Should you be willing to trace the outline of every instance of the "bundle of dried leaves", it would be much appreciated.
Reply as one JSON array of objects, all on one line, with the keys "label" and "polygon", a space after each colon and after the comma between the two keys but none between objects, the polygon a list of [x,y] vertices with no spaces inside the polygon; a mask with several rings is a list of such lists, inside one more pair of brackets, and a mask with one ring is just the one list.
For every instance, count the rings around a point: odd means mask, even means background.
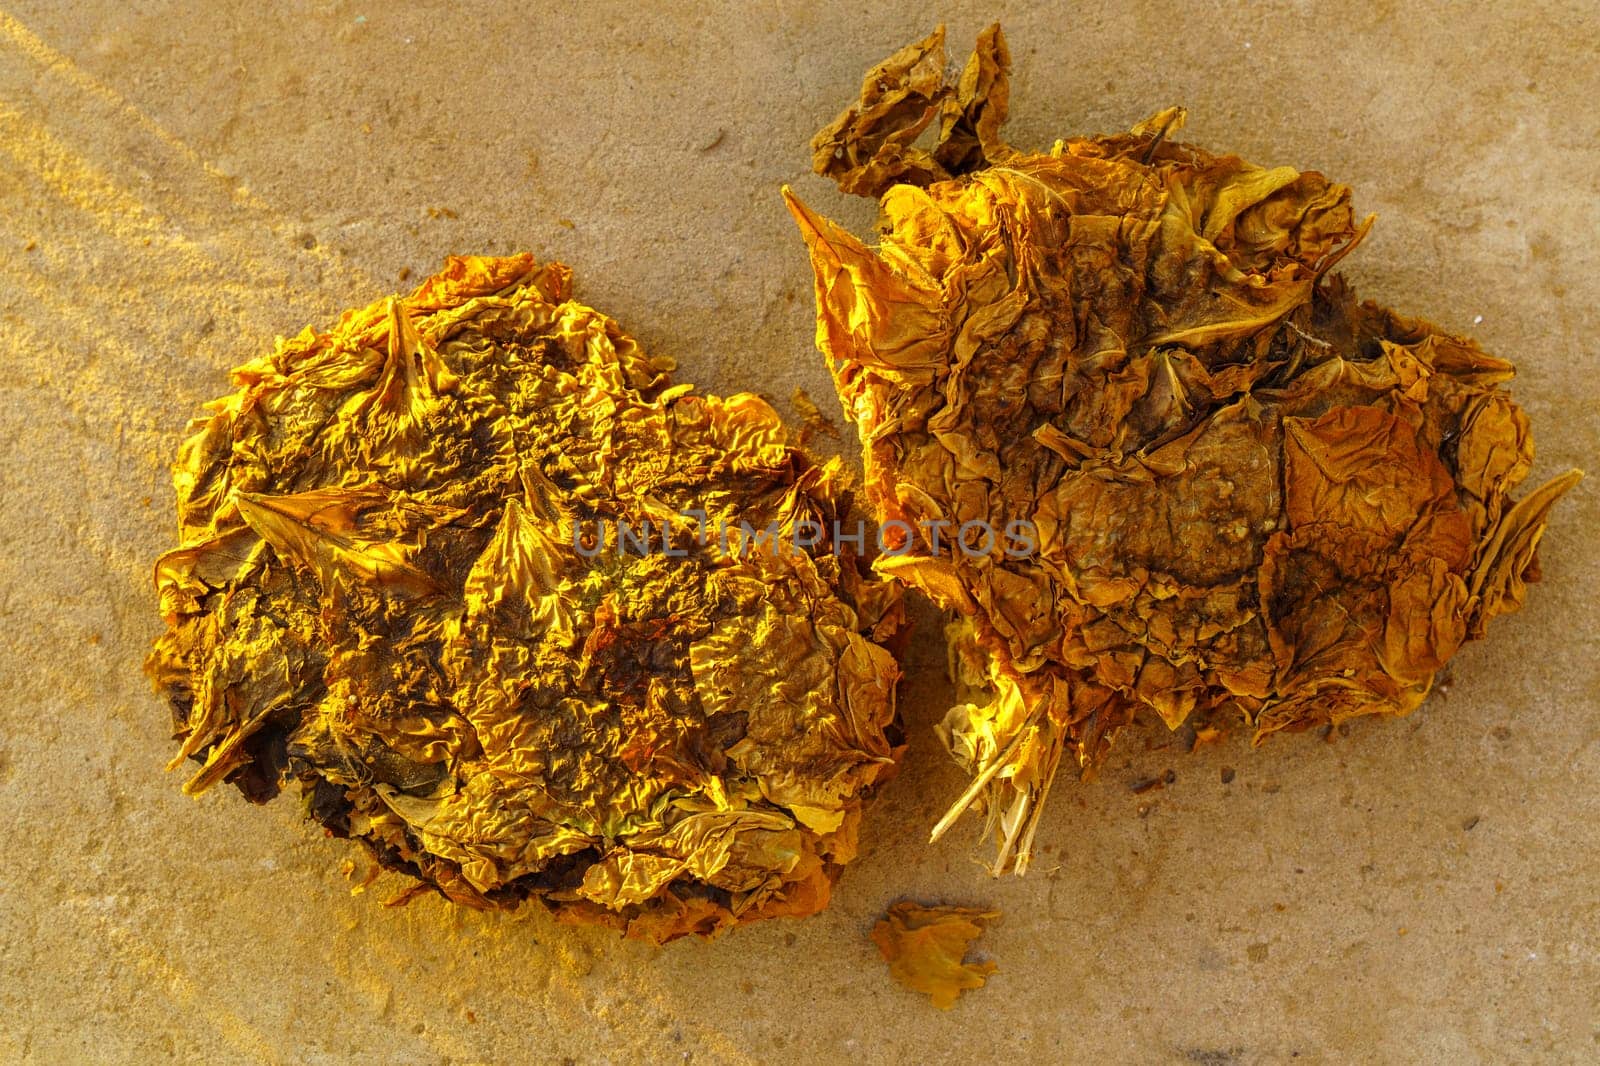
[{"label": "bundle of dried leaves", "polygon": [[[708,397],[669,382],[670,362],[645,354],[612,320],[570,299],[568,270],[522,257],[453,259],[411,295],[346,313],[329,332],[307,330],[233,373],[237,389],[196,422],[175,468],[181,545],[156,566],[165,631],[147,667],[173,708],[180,755],[201,762],[187,792],[228,780],[259,802],[298,780],[314,819],[460,904],[501,908],[535,896],[569,920],[603,923],[659,941],[767,916],[808,914],[824,906],[841,865],[852,859],[863,798],[895,769],[894,659],[882,645],[901,627],[897,593],[825,540],[799,551],[788,534],[798,522],[828,530],[844,502],[838,465],[814,466],[789,447],[774,411],[754,396]],[[619,550],[617,522],[657,539],[653,550]],[[753,544],[736,523],[784,534]]]},{"label": "bundle of dried leaves", "polygon": [[[881,241],[875,250],[789,197],[815,266],[819,343],[865,448],[867,492],[881,516],[915,527],[904,554],[878,564],[952,611],[951,661],[969,700],[951,710],[941,734],[975,779],[934,833],[977,802],[1000,843],[996,868],[1025,868],[1041,805],[1061,760],[1092,770],[1117,730],[1147,709],[1175,728],[1191,716],[1237,713],[1263,735],[1366,714],[1406,714],[1457,647],[1521,604],[1550,506],[1579,477],[1575,471],[1513,501],[1534,457],[1527,418],[1501,387],[1514,369],[1468,340],[1357,298],[1330,269],[1361,240],[1346,187],[1287,167],[1265,168],[1172,141],[1185,116],[1169,108],[1121,135],[1067,140],[1040,154],[1012,149],[998,135],[1007,107],[1008,50],[997,25],[986,32],[956,85],[945,84],[942,29],[869,72],[860,100],[814,139],[815,168],[848,191],[881,198]],[[951,550],[952,533],[1031,522],[1039,549],[1029,557]]]}]

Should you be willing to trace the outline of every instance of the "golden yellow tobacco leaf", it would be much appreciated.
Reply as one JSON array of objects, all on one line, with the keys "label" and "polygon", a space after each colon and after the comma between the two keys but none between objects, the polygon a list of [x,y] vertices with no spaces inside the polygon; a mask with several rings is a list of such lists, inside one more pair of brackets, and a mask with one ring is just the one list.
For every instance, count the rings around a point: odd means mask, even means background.
[{"label": "golden yellow tobacco leaf", "polygon": [[925,906],[909,901],[894,903],[869,934],[889,967],[892,978],[906,988],[929,996],[935,1007],[949,1011],[963,991],[980,988],[998,967],[992,961],[964,962],[970,944],[983,932],[983,924],[998,918],[999,912],[948,906]]},{"label": "golden yellow tobacco leaf", "polygon": [[[1176,726],[1236,713],[1263,736],[1365,714],[1407,714],[1457,647],[1521,604],[1551,504],[1581,476],[1575,470],[1515,501],[1534,458],[1527,419],[1502,386],[1514,369],[1467,339],[1357,298],[1331,268],[1361,240],[1347,187],[1288,167],[1265,168],[1173,140],[1185,115],[1173,107],[1118,135],[1060,140],[1047,153],[1014,150],[998,136],[1007,101],[1007,47],[997,25],[985,33],[957,86],[945,84],[942,31],[902,51],[869,74],[861,100],[815,138],[815,168],[848,190],[881,197],[881,239],[874,249],[786,194],[814,265],[818,343],[863,443],[866,494],[880,517],[915,530],[907,550],[876,565],[951,611],[951,663],[962,694],[939,733],[974,781],[935,829],[935,837],[972,804],[986,810],[999,847],[996,869],[1025,869],[1042,803],[1062,758],[1090,772],[1120,729],[1142,710]],[[958,549],[955,534],[967,528],[1023,531],[1024,551]],[[937,114],[945,116],[931,151],[913,145]]]},{"label": "golden yellow tobacco leaf", "polygon": [[[314,818],[338,835],[359,838],[379,861],[468,906],[503,907],[537,897],[566,920],[600,922],[660,941],[771,915],[815,912],[854,850],[862,801],[892,773],[900,749],[893,704],[897,666],[884,646],[901,628],[898,592],[828,540],[845,488],[839,463],[815,466],[790,446],[774,410],[754,396],[705,397],[669,380],[670,363],[647,354],[611,320],[571,299],[567,269],[523,256],[451,259],[412,294],[346,313],[331,330],[308,330],[233,373],[238,392],[209,405],[175,465],[180,541],[155,567],[166,630],[147,668],[172,705],[179,756],[200,761],[188,792],[228,780],[259,802],[297,780]],[[776,533],[761,550],[742,550],[718,531],[737,522]],[[622,547],[622,526],[655,543]]]}]

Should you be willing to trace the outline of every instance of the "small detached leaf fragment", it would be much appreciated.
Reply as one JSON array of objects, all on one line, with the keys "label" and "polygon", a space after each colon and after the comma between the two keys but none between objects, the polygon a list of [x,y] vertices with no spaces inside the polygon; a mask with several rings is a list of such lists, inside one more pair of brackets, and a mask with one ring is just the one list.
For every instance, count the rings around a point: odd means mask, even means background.
[{"label": "small detached leaf fragment", "polygon": [[986,924],[999,918],[1001,913],[954,906],[925,906],[912,901],[902,901],[892,905],[869,934],[897,982],[912,991],[928,995],[935,1006],[943,1010],[951,1009],[962,992],[982,987],[998,967],[993,961],[964,961],[970,946],[982,933]]}]

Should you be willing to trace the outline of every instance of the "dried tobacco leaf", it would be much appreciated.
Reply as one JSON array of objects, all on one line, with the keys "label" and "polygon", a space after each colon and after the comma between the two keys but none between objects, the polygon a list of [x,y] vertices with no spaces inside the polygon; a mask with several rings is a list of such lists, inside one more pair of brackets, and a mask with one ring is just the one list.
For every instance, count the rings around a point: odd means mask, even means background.
[{"label": "dried tobacco leaf", "polygon": [[999,918],[999,912],[948,906],[924,906],[907,900],[892,905],[869,934],[890,967],[891,977],[907,989],[930,996],[933,1005],[945,1011],[952,1008],[963,991],[980,988],[998,968],[992,961],[964,962],[970,944],[983,932],[983,924]]},{"label": "dried tobacco leaf", "polygon": [[[1521,604],[1551,504],[1581,476],[1575,470],[1514,501],[1534,457],[1527,418],[1501,386],[1514,370],[1467,339],[1357,298],[1331,269],[1367,232],[1352,216],[1349,189],[1316,173],[1263,167],[1172,141],[1185,113],[1168,108],[1123,134],[1060,141],[1047,153],[1018,152],[999,140],[1009,56],[997,25],[985,33],[957,86],[944,83],[943,31],[899,53],[870,74],[861,102],[815,138],[815,168],[848,190],[881,196],[881,241],[874,250],[785,193],[809,248],[816,278],[817,340],[864,445],[867,492],[880,517],[915,527],[905,551],[877,563],[951,611],[950,656],[961,697],[940,734],[975,779],[933,835],[975,803],[987,810],[1001,868],[1025,869],[1042,803],[1063,756],[1087,773],[1141,709],[1173,726],[1236,713],[1263,736],[1365,714],[1404,714],[1415,708],[1457,646]],[[959,550],[953,535],[970,523],[981,532],[1022,524],[1033,551]],[[941,114],[938,145],[926,152],[912,143]]]},{"label": "dried tobacco leaf", "polygon": [[[357,837],[385,864],[470,907],[507,907],[534,896],[568,920],[602,923],[660,941],[768,916],[809,914],[824,906],[841,865],[852,859],[863,799],[896,768],[895,662],[884,646],[902,626],[898,593],[826,538],[845,502],[840,464],[814,466],[789,446],[775,411],[751,394],[711,398],[669,381],[670,362],[647,354],[610,319],[570,299],[567,268],[525,256],[452,259],[412,294],[346,313],[329,332],[307,330],[233,373],[239,391],[209,405],[175,464],[181,546],[157,562],[157,583],[166,624],[146,667],[173,706],[179,756],[201,762],[187,792],[228,780],[259,802],[298,780],[312,816],[337,835]],[[650,551],[620,544],[622,526],[656,542]],[[788,534],[814,522],[804,549]],[[780,535],[750,538],[736,522]]]}]

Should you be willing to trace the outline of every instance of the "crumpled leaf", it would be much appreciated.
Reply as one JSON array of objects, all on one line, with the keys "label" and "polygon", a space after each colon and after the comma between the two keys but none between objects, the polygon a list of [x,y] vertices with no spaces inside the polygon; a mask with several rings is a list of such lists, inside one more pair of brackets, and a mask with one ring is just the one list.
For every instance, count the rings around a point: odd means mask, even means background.
[{"label": "crumpled leaf", "polygon": [[992,961],[964,962],[971,943],[983,932],[983,924],[998,918],[1000,913],[953,906],[925,906],[907,900],[892,905],[870,934],[884,960],[889,964],[891,976],[906,989],[928,995],[936,1008],[951,1010],[962,992],[982,987],[998,966]]},{"label": "crumpled leaf", "polygon": [[[610,319],[571,300],[567,269],[523,256],[451,259],[412,294],[346,313],[330,331],[307,330],[233,373],[237,389],[194,425],[174,470],[181,544],[155,567],[166,631],[147,668],[172,705],[179,755],[201,762],[187,792],[229,780],[258,802],[298,780],[312,816],[337,835],[358,837],[382,863],[472,907],[505,907],[534,896],[569,921],[601,922],[658,941],[768,916],[808,914],[824,906],[841,866],[854,856],[862,801],[893,772],[901,747],[894,717],[895,663],[885,647],[903,626],[897,590],[826,540],[802,550],[791,535],[803,519],[830,531],[845,498],[841,465],[815,466],[790,446],[775,412],[756,396],[707,397],[670,382],[671,363],[647,354]],[[731,551],[714,532],[737,522],[780,531],[766,550]],[[656,538],[653,549],[618,552],[618,522]],[[583,548],[599,523],[608,524],[604,551]]]},{"label": "crumpled leaf", "polygon": [[[919,186],[1001,161],[1011,152],[997,133],[1007,114],[1010,55],[998,23],[981,34],[978,47],[955,86],[945,83],[945,27],[940,26],[924,40],[910,44],[869,71],[863,81],[861,99],[815,136],[811,144],[815,171],[836,180],[846,192],[876,197],[899,181]],[[938,119],[938,140],[932,151],[916,146],[915,141]]]},{"label": "crumpled leaf", "polygon": [[[1257,735],[1416,708],[1456,648],[1522,602],[1551,504],[1581,476],[1573,471],[1515,501],[1534,457],[1527,420],[1502,387],[1514,369],[1464,338],[1357,298],[1331,269],[1358,244],[1372,220],[1357,224],[1347,188],[1313,172],[1264,167],[1174,141],[1185,114],[1170,107],[1120,135],[1065,139],[1046,152],[1017,152],[999,140],[1008,95],[1005,45],[997,27],[985,33],[957,88],[943,82],[941,33],[898,54],[870,75],[861,101],[819,135],[816,168],[848,191],[880,196],[881,238],[873,248],[785,192],[815,268],[818,343],[863,443],[866,493],[879,518],[915,528],[908,551],[879,559],[878,570],[924,592],[952,615],[950,654],[961,695],[938,732],[974,781],[935,828],[935,837],[972,805],[984,810],[999,847],[995,868],[1025,870],[1043,802],[1062,760],[1091,773],[1121,728],[1142,712],[1176,727],[1238,714]],[[955,551],[948,532],[971,522],[1032,529],[1033,551]],[[928,107],[954,107],[931,165],[904,147],[925,127]]]}]

